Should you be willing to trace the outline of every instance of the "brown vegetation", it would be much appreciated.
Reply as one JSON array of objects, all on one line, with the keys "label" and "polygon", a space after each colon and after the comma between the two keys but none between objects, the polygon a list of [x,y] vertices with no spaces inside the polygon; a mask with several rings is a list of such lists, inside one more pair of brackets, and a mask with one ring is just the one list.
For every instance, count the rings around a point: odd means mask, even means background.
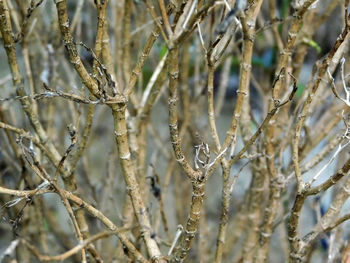
[{"label": "brown vegetation", "polygon": [[2,45],[0,52],[0,188],[1,217],[0,232],[0,261],[9,262],[63,261],[68,262],[236,262],[350,262],[349,232],[346,228],[349,217],[347,201],[350,195],[350,156],[348,152],[350,140],[350,83],[348,46],[350,29],[349,0],[329,1],[303,0],[264,1],[260,0],[209,0],[205,1],[123,0],[68,1],[64,0],[0,0],[0,25]]}]

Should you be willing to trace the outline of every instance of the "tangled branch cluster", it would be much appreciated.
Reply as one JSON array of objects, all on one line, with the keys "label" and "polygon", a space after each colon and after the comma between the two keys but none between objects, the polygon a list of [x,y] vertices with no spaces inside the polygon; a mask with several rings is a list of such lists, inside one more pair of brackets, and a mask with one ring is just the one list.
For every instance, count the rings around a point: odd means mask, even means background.
[{"label": "tangled branch cluster", "polygon": [[[350,29],[349,0],[330,1],[302,0],[289,1],[235,0],[138,1],[97,0],[93,1],[41,0],[16,1],[0,0],[0,27],[2,46],[0,50],[0,261],[10,259],[16,262],[64,261],[71,262],[218,262],[319,262],[326,258],[328,262],[350,262],[350,251],[347,204],[350,194],[350,159],[348,148],[350,141],[350,111],[349,37]],[[323,32],[323,27],[339,33],[337,37]],[[328,43],[321,43],[321,34]]]}]

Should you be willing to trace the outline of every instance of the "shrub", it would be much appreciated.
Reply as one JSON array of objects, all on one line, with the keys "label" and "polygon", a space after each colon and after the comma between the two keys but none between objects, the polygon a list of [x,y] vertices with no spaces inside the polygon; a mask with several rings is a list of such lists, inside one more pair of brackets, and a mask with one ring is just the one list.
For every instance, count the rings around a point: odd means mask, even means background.
[{"label": "shrub", "polygon": [[15,259],[19,262],[53,261],[82,262],[280,262],[288,260],[292,262],[350,262],[347,223],[350,215],[346,210],[350,189],[348,145],[350,141],[349,110],[350,102],[348,52],[350,23],[349,16],[349,1],[284,0],[192,1],[117,1],[113,0],[77,1],[12,1],[0,0],[1,58],[0,139],[1,261]]}]

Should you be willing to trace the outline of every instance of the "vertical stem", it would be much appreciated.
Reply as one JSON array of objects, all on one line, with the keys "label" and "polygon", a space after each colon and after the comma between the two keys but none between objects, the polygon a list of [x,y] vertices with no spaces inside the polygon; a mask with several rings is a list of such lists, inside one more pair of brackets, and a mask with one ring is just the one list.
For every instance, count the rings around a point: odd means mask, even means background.
[{"label": "vertical stem", "polygon": [[113,1],[114,5],[115,5],[115,9],[113,10],[115,19],[114,30],[114,41],[115,45],[113,57],[114,57],[114,64],[116,65],[117,69],[117,81],[122,88],[126,82],[126,80],[124,83],[123,74],[123,45],[122,28],[123,22],[124,10],[123,6],[125,5],[125,1],[123,0],[119,0],[117,1]]},{"label": "vertical stem", "polygon": [[298,232],[297,232],[299,224],[299,220],[301,212],[306,196],[298,193],[295,200],[293,207],[291,211],[291,214],[288,225],[288,237],[291,249],[291,252],[289,256],[291,262],[295,262],[299,257],[299,253],[298,255],[300,242],[298,235]]},{"label": "vertical stem", "polygon": [[177,108],[178,94],[177,96],[178,91],[177,87],[179,74],[178,61],[178,48],[172,48],[169,52],[169,98],[168,102],[169,116],[169,125],[171,142],[174,150],[175,156],[177,161],[181,166],[188,177],[195,180],[201,175],[201,171],[196,171],[191,167],[183,153],[181,146],[181,140],[179,135],[178,126],[178,112]]},{"label": "vertical stem", "polygon": [[214,102],[214,71],[215,69],[213,64],[209,60],[208,65],[208,111],[209,125],[211,130],[211,134],[215,144],[217,152],[218,151],[220,151],[220,143],[216,127],[215,119]]},{"label": "vertical stem", "polygon": [[190,211],[189,216],[187,220],[186,227],[180,241],[180,246],[171,260],[171,262],[183,262],[187,256],[189,251],[200,221],[200,216],[203,202],[203,198],[205,193],[205,182],[192,182],[192,198]]},{"label": "vertical stem", "polygon": [[[249,91],[250,79],[252,64],[251,66],[255,36],[255,27],[256,21],[262,2],[261,0],[257,1],[248,1],[252,3],[245,16],[242,20],[242,24],[244,36],[244,43],[242,52],[243,54],[240,72],[240,78],[237,101],[234,118],[236,119],[236,124],[237,126],[242,114],[246,118],[249,111],[249,105],[247,102],[249,98]],[[249,193],[247,194],[248,200],[248,205],[247,210],[249,215],[248,220],[249,228],[247,228],[247,234],[243,246],[243,258],[248,261],[252,261],[253,253],[253,249],[256,243],[257,237],[257,232],[260,216],[260,205],[262,193],[262,187],[264,179],[264,174],[253,168],[253,177]],[[231,152],[231,156],[234,152],[235,140],[237,132],[237,127],[232,135],[234,136]],[[243,128],[249,131],[247,123],[243,121]],[[257,166],[257,162],[253,162]]]},{"label": "vertical stem", "polygon": [[114,118],[114,122],[115,136],[118,149],[120,162],[122,167],[123,174],[129,196],[130,196],[131,200],[138,223],[139,223],[141,235],[145,243],[148,253],[152,259],[158,259],[161,255],[160,251],[156,242],[151,233],[152,231],[148,215],[148,212],[143,202],[141,195],[141,191],[135,175],[131,155],[129,148],[129,144],[128,140],[126,122],[125,117],[126,105],[114,105],[112,109],[112,113]]},{"label": "vertical stem", "polygon": [[224,245],[226,240],[226,235],[229,217],[230,199],[231,195],[230,188],[231,187],[230,182],[230,168],[227,164],[226,162],[222,162],[222,166],[223,170],[222,179],[223,186],[222,191],[221,206],[221,215],[220,220],[219,231],[216,244],[217,246],[215,254],[215,263],[221,263],[222,261]]},{"label": "vertical stem", "polygon": [[124,13],[123,34],[123,40],[122,45],[123,55],[122,59],[123,63],[123,74],[125,83],[127,83],[130,77],[129,75],[130,73],[131,60],[130,53],[130,46],[131,42],[130,31],[131,20],[132,4],[133,0],[125,0],[124,9]]}]

